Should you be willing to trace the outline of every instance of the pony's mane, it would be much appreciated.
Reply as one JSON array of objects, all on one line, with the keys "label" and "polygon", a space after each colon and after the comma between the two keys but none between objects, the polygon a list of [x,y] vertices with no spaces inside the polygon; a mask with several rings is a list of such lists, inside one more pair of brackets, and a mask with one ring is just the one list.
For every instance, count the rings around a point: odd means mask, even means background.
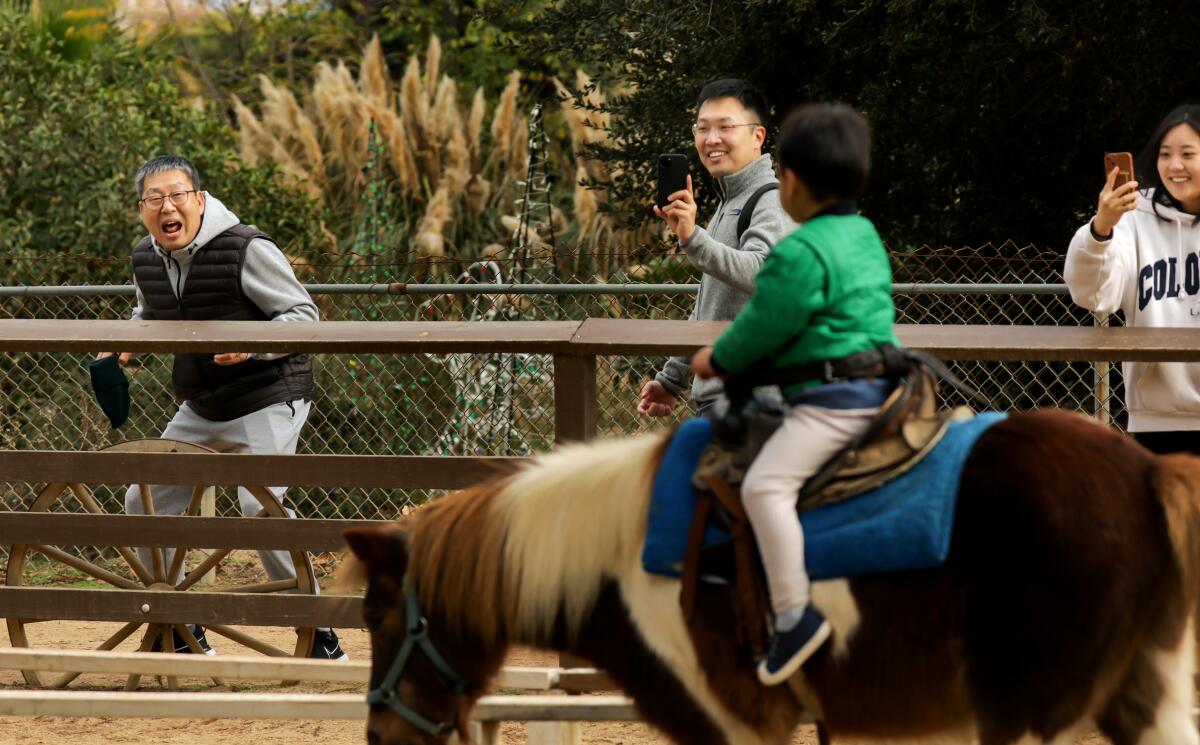
[{"label": "pony's mane", "polygon": [[416,511],[404,525],[409,539],[408,578],[416,582],[421,604],[425,609],[436,609],[453,631],[477,633],[487,644],[494,644],[506,636],[507,620],[500,611],[504,590],[502,563],[505,526],[495,515],[494,502],[513,477],[501,475],[429,503]]},{"label": "pony's mane", "polygon": [[596,599],[603,576],[615,577],[640,559],[650,487],[667,438],[660,434],[569,445],[538,457],[512,474],[501,475],[421,507],[405,525],[410,541],[409,576],[417,582],[423,607],[436,609],[457,632],[469,632],[490,645],[505,640],[532,643],[548,640],[561,608],[571,636]]},{"label": "pony's mane", "polygon": [[669,438],[661,433],[566,446],[541,458],[533,466],[515,476],[496,502],[497,515],[503,514],[508,527],[504,561],[506,579],[511,585],[506,612],[525,641],[536,642],[548,638],[561,609],[568,636],[574,638],[585,616],[595,602],[604,578],[615,579],[639,568],[653,478]]}]

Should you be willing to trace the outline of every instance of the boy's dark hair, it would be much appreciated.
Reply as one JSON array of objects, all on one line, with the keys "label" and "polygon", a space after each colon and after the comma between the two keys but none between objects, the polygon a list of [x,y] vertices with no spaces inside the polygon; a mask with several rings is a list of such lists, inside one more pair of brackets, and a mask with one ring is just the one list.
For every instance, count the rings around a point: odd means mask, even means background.
[{"label": "boy's dark hair", "polygon": [[184,157],[172,154],[159,154],[144,163],[137,171],[135,177],[135,190],[138,200],[142,198],[145,178],[153,174],[176,170],[184,172],[191,182],[193,189],[200,190],[202,187],[198,171],[194,165]]},{"label": "boy's dark hair", "polygon": [[748,110],[756,115],[759,123],[765,127],[768,123],[768,107],[766,99],[762,92],[746,80],[730,78],[716,80],[706,84],[699,94],[697,101],[697,109],[707,101],[722,98],[733,98],[737,100]]},{"label": "boy's dark hair", "polygon": [[802,180],[815,198],[844,200],[858,197],[865,188],[870,169],[871,132],[866,120],[850,106],[842,103],[814,103],[801,106],[790,113],[780,127],[777,157],[783,167],[790,170]]},{"label": "boy's dark hair", "polygon": [[[1169,193],[1162,181],[1157,162],[1160,148],[1168,132],[1181,124],[1186,124],[1200,136],[1200,105],[1192,104],[1185,104],[1175,107],[1159,124],[1138,156],[1135,170],[1139,188],[1153,187],[1151,206],[1158,215],[1157,205],[1161,205],[1174,208],[1182,212],[1187,212],[1179,202]],[[1200,215],[1196,215],[1193,224],[1200,224]]]}]

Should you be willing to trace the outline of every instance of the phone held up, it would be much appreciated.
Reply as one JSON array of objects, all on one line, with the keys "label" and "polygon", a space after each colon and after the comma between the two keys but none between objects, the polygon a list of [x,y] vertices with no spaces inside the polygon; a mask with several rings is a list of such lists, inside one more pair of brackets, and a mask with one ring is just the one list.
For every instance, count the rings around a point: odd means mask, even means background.
[{"label": "phone held up", "polygon": [[1115,166],[1118,170],[1114,183],[1114,189],[1121,186],[1130,181],[1134,180],[1134,164],[1132,154],[1128,152],[1115,152],[1111,153],[1106,153],[1104,157],[1104,164],[1105,179]]},{"label": "phone held up", "polygon": [[658,187],[656,204],[661,209],[666,207],[670,201],[670,194],[687,189],[688,164],[686,155],[681,154],[668,153],[659,155],[658,164]]}]

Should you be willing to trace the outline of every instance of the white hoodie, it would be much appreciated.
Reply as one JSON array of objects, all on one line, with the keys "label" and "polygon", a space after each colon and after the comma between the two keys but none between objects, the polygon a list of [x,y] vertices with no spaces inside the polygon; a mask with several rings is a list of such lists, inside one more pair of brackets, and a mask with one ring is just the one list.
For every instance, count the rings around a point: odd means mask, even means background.
[{"label": "white hoodie", "polygon": [[[1099,241],[1091,234],[1090,221],[1077,231],[1068,248],[1064,275],[1074,302],[1087,309],[1106,314],[1121,310],[1126,326],[1200,328],[1200,227],[1193,225],[1196,217],[1167,206],[1151,204],[1152,189],[1142,190],[1136,209],[1120,218],[1109,240]],[[1200,430],[1200,363],[1150,362],[1124,362],[1123,366],[1130,432]]]}]

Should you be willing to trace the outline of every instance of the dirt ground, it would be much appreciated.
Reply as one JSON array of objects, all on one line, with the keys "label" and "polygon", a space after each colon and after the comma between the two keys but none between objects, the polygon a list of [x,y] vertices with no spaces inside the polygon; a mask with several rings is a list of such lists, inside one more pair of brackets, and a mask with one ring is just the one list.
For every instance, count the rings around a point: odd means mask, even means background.
[{"label": "dirt ground", "polygon": [[[202,720],[34,717],[30,718],[0,717],[0,745],[292,745],[298,743],[318,743],[322,745],[345,745],[365,743],[363,723],[350,721],[294,720],[289,721],[220,719]],[[67,622],[38,623],[30,632],[32,645],[67,649],[92,649],[116,628],[115,624]],[[584,723],[583,742],[595,745],[667,745],[667,740],[643,724],[622,723]],[[339,630],[345,650],[356,660],[369,657],[368,639],[364,630]],[[507,664],[522,666],[552,666],[558,663],[554,654],[522,649],[513,652]],[[75,687],[119,691],[125,680],[111,676],[89,675],[76,680]],[[298,692],[364,692],[361,686],[312,683],[285,689]],[[504,745],[524,744],[524,724],[508,723],[503,728]],[[245,629],[282,647],[288,640],[291,630]],[[179,682],[186,690],[215,691],[230,690],[213,686],[212,680],[185,678]],[[244,654],[242,647],[210,633],[210,642],[218,653]],[[0,671],[0,688],[24,688],[25,682],[18,671]],[[282,690],[275,684],[253,681],[233,682],[237,690]],[[793,739],[791,745],[816,745],[813,727],[802,727]],[[1107,741],[1095,736],[1080,741],[1080,745],[1099,745]],[[157,690],[158,684],[151,679],[142,681],[142,690]],[[132,651],[133,641],[128,641],[118,649]]]}]

